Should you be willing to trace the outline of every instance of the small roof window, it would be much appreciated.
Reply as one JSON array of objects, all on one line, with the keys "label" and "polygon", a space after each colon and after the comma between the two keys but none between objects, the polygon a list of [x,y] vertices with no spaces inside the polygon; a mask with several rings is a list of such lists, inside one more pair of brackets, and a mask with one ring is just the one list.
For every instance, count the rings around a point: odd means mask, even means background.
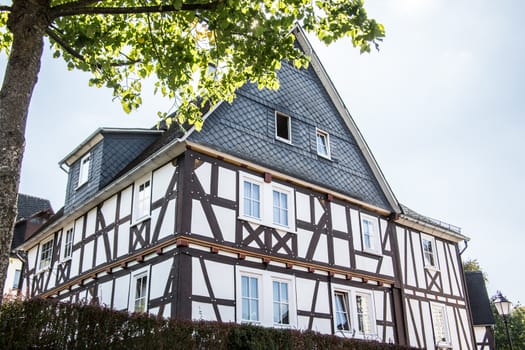
[{"label": "small roof window", "polygon": [[276,112],[275,117],[275,135],[276,139],[277,139],[284,142],[291,143],[291,118],[288,116],[278,112]]}]

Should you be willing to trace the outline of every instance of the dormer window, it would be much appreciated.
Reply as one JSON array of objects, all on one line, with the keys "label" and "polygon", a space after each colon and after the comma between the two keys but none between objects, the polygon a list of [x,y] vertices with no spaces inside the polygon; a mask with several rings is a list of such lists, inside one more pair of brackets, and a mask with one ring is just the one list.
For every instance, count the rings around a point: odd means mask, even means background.
[{"label": "dormer window", "polygon": [[288,116],[278,112],[276,112],[275,117],[275,135],[276,139],[284,142],[291,143],[291,118]]},{"label": "dormer window", "polygon": [[89,177],[89,168],[90,166],[91,154],[89,153],[83,157],[80,162],[80,166],[78,182],[77,188],[81,186],[87,182]]},{"label": "dormer window", "polygon": [[328,133],[318,129],[316,131],[316,135],[317,153],[319,156],[330,159],[330,152],[329,135]]}]

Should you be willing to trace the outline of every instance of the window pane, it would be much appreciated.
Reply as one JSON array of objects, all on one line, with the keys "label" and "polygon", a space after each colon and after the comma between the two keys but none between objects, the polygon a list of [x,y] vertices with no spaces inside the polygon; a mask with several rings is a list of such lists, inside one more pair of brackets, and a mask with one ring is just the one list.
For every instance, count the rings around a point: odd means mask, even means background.
[{"label": "window pane", "polygon": [[249,300],[244,298],[242,300],[242,319],[244,320],[248,320],[250,319],[249,304]]},{"label": "window pane", "polygon": [[289,126],[289,117],[280,114],[276,114],[276,135],[280,138],[288,140],[290,139]]},{"label": "window pane", "polygon": [[279,283],[275,281],[273,281],[273,298],[274,302],[279,302],[281,298],[280,297],[280,292]]},{"label": "window pane", "polygon": [[281,322],[280,313],[280,305],[278,302],[274,302],[273,305],[273,322],[275,323],[279,323]]},{"label": "window pane", "polygon": [[257,278],[250,278],[250,297],[254,298],[258,298],[258,282]]},{"label": "window pane", "polygon": [[249,297],[249,282],[248,277],[244,276],[243,275],[241,279],[242,289],[242,297],[244,298]]},{"label": "window pane", "polygon": [[281,283],[281,298],[284,302],[288,302],[288,284],[286,283]]},{"label": "window pane", "polygon": [[256,299],[250,301],[250,313],[251,315],[250,320],[257,321],[259,320],[258,307],[258,300]]},{"label": "window pane", "polygon": [[329,156],[328,155],[327,140],[327,136],[319,132],[317,134],[317,151],[319,155]]}]

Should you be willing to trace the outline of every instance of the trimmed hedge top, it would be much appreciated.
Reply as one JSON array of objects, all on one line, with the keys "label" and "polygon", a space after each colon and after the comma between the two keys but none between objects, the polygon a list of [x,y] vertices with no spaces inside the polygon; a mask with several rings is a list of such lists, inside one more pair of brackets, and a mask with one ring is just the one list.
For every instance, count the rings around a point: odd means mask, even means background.
[{"label": "trimmed hedge top", "polygon": [[396,345],[324,335],[315,332],[268,328],[251,325],[202,321],[185,321],[160,318],[145,314],[130,314],[92,305],[60,303],[51,300],[31,299],[32,300],[7,302],[0,307],[0,349],[127,349],[198,349],[265,350],[270,349],[289,350],[320,349],[377,350],[401,350],[410,348]]}]

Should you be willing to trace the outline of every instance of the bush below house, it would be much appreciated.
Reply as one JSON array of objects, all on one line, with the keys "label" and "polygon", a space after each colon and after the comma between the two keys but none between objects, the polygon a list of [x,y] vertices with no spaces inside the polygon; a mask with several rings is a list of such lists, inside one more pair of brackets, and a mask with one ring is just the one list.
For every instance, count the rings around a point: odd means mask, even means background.
[{"label": "bush below house", "polygon": [[383,350],[406,349],[410,348],[375,342],[343,338],[311,332],[302,332],[295,330],[266,328],[250,325],[201,321],[194,322],[164,319],[145,314],[130,314],[92,305],[60,303],[48,300],[32,299],[25,301],[5,302],[0,309],[0,349],[120,349],[215,349],[249,350],[264,349],[287,349],[291,350],[316,349]]}]

